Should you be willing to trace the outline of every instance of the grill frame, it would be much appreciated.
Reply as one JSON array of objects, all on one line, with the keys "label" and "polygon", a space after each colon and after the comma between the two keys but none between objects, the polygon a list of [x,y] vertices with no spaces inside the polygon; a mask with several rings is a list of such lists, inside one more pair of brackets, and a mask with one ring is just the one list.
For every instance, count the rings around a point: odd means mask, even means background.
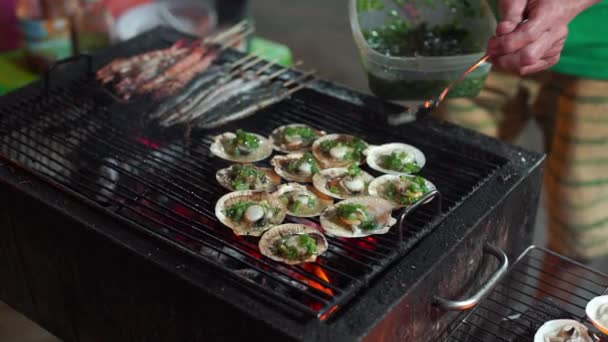
[{"label": "grill frame", "polygon": [[[608,293],[608,275],[602,273],[544,248],[536,246],[531,246],[513,264],[508,273],[476,308],[466,315],[444,341],[483,341],[489,338],[498,341],[507,341],[501,334],[511,334],[521,338],[533,339],[534,335],[524,335],[520,332],[515,332],[513,328],[519,327],[525,329],[524,322],[517,323],[517,319],[511,320],[515,326],[507,327],[496,320],[509,320],[509,316],[516,315],[535,322],[539,327],[544,323],[537,314],[553,319],[571,318],[580,322],[587,326],[590,332],[602,335],[586,316],[585,311],[585,304],[593,298]],[[548,275],[547,271],[542,269],[544,260],[549,268],[563,272],[558,275]],[[556,309],[571,317],[555,316],[555,313],[549,313],[547,309]],[[497,307],[499,302],[503,304],[503,308]],[[513,290],[509,294],[506,290]],[[535,297],[542,294],[542,298]]]},{"label": "grill frame", "polygon": [[[484,143],[488,151],[511,161],[507,163],[490,178],[485,183],[476,193],[476,197],[485,196],[479,193],[484,189],[490,192],[488,198],[492,198],[500,200],[500,195],[496,193],[490,194],[495,190],[488,190],[489,184],[499,185],[498,189],[508,189],[516,184],[521,176],[528,172],[530,167],[537,167],[542,162],[542,158],[515,148],[507,147],[495,141],[455,127],[445,123],[441,124],[431,121],[419,122],[413,131],[418,131],[417,135],[427,132],[433,132],[435,141],[428,144],[440,142],[443,135],[450,142],[454,140],[454,136],[458,136],[463,142],[469,139],[477,144]],[[294,336],[310,336],[311,332],[305,332],[312,327],[315,335],[325,332],[327,336],[331,335],[327,327],[323,328],[323,323],[307,321],[307,323],[295,322],[295,325],[291,325],[284,330],[293,332],[300,331]],[[393,111],[397,108],[378,101],[374,99],[357,95],[360,98],[364,100],[366,106],[377,110],[386,112],[388,107],[389,113]],[[317,81],[312,87],[323,92],[332,92],[332,88],[336,96],[340,96],[345,92],[342,88],[323,81]],[[283,326],[276,322],[284,322],[285,317],[281,314],[277,314],[276,310],[272,306],[266,310],[268,314],[264,314],[261,319],[268,322],[274,320],[274,326]],[[347,322],[352,319],[352,315],[359,315],[358,320],[361,320],[360,310],[354,309],[344,314],[351,317],[344,318],[338,317],[335,322],[328,322],[328,325],[343,325],[339,322]],[[231,301],[233,305],[241,306],[244,309],[248,309],[246,303],[258,302],[246,296],[241,301],[237,300]],[[21,96],[28,91],[36,92],[41,90],[41,85],[37,84],[19,92]],[[362,320],[369,322],[367,324],[363,324],[361,329],[368,329],[370,321],[376,320],[370,316]],[[39,192],[39,187],[44,188],[45,184],[38,184],[36,189],[27,189],[27,192]],[[454,235],[458,231],[464,232],[471,226],[454,229]],[[471,210],[458,207],[450,216],[458,216],[457,211],[464,210]],[[17,188],[30,188],[25,183],[23,184],[17,184]],[[357,328],[351,331],[354,334],[359,334],[361,330]],[[151,260],[164,264],[167,260],[154,260],[148,256]],[[360,307],[360,300],[356,300],[352,305]],[[75,217],[82,216],[78,211],[71,214]],[[130,244],[123,241],[122,244],[132,249],[132,246],[127,246]],[[68,199],[63,199],[62,203],[73,202]],[[195,266],[191,261],[184,264],[190,264],[189,268]],[[63,198],[64,196],[55,194],[50,196]],[[197,286],[201,286],[201,280],[195,281]],[[5,178],[6,183],[13,183],[12,180]],[[157,244],[147,241],[144,244],[156,245]],[[174,256],[178,259],[182,259],[184,256]],[[100,227],[100,224],[92,223],[96,227]],[[109,230],[101,233],[104,234],[109,234]],[[240,294],[239,298],[243,298],[242,293],[234,292]],[[169,269],[173,274],[176,269]],[[380,279],[373,282],[377,285]],[[141,249],[136,252],[141,255]],[[178,277],[182,273],[178,271]],[[103,221],[108,221],[104,217]],[[389,272],[393,273],[394,269]],[[91,225],[90,221],[87,225]],[[386,308],[380,311],[387,310]],[[208,291],[212,293],[215,291]]]}]

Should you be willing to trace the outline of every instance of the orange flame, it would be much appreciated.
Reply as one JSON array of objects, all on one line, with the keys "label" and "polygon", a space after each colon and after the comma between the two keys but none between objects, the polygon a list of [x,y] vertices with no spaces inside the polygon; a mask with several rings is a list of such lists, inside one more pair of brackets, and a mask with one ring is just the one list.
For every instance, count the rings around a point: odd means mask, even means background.
[{"label": "orange flame", "polygon": [[328,312],[320,317],[320,320],[323,321],[327,320],[339,307],[337,304],[336,306],[332,307]]},{"label": "orange flame", "polygon": [[424,107],[426,108],[430,108],[432,104],[432,102],[427,100],[426,102],[425,100]]},{"label": "orange flame", "polygon": [[[323,269],[319,266],[312,264],[303,264],[303,268],[308,271],[315,274],[318,278],[322,279],[325,283],[331,283],[327,275]],[[312,287],[330,296],[334,296],[334,291],[313,280],[304,278],[303,280],[309,284]]]}]

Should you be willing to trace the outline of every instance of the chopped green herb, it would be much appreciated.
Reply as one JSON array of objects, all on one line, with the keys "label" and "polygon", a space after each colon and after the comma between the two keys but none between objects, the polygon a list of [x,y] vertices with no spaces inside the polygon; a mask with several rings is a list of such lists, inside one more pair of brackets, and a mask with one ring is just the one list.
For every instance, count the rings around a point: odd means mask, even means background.
[{"label": "chopped green herb", "polygon": [[291,207],[292,211],[292,212],[297,213],[302,209],[302,202],[296,200]]},{"label": "chopped green herb", "polygon": [[360,12],[365,12],[373,10],[381,10],[385,7],[384,6],[381,0],[357,0],[357,11]]},{"label": "chopped green herb", "polygon": [[299,241],[300,245],[304,247],[307,251],[307,256],[313,255],[316,254],[317,250],[317,244],[315,239],[308,234],[303,234],[299,236]]},{"label": "chopped green herb", "polygon": [[242,146],[250,150],[254,150],[258,148],[260,144],[259,138],[252,134],[244,131],[242,129],[238,129],[236,133],[235,144],[237,146]]},{"label": "chopped green herb", "polygon": [[349,176],[354,177],[361,175],[361,171],[362,172],[359,166],[355,163],[356,164],[351,164],[348,168],[348,172]]},{"label": "chopped green herb", "polygon": [[347,152],[343,160],[355,161],[359,161],[362,159],[363,153],[367,148],[367,144],[359,138],[355,138],[350,141],[341,141],[337,139],[333,140],[328,140],[321,142],[320,147],[323,153],[328,153],[333,148],[339,146],[345,146],[351,149],[351,151]]},{"label": "chopped green herb", "polygon": [[298,251],[296,247],[295,246],[291,246],[287,244],[286,238],[284,238],[280,243],[277,249],[277,254],[290,260],[294,260],[298,258]]},{"label": "chopped green herb", "polygon": [[311,165],[311,173],[313,174],[317,174],[320,170],[319,166],[316,160],[311,153],[307,152],[308,153],[303,154],[301,158],[297,160],[292,161],[289,163],[287,168],[288,172],[292,173],[293,174],[297,173],[301,166],[305,163],[307,163]]},{"label": "chopped green herb", "polygon": [[378,225],[376,221],[372,219],[373,220],[369,220],[362,222],[359,226],[360,228],[364,230],[373,230],[377,229]]},{"label": "chopped green herb", "polygon": [[414,173],[419,172],[421,168],[414,162],[407,162],[409,155],[405,152],[392,152],[390,155],[384,156],[382,162],[382,166],[387,169],[402,172]]},{"label": "chopped green herb", "polygon": [[317,205],[317,199],[313,197],[309,197],[308,203],[308,207],[311,208],[311,209],[316,207]]},{"label": "chopped green herb", "polygon": [[355,215],[361,211],[366,212],[366,207],[362,205],[358,204],[354,204],[346,203],[348,204],[343,204],[338,207],[338,209],[337,213],[339,217],[346,219],[352,219],[356,218]]},{"label": "chopped green herb", "polygon": [[318,135],[317,134],[312,128],[308,127],[295,127],[291,126],[293,127],[287,127],[283,130],[283,134],[289,136],[298,136],[302,138],[302,139],[305,143],[309,143],[316,139]]},{"label": "chopped green herb", "polygon": [[232,169],[233,175],[232,185],[235,190],[240,191],[244,190],[255,189],[256,183],[264,183],[268,182],[268,175],[254,166],[248,165],[235,165]]},{"label": "chopped green herb", "polygon": [[340,192],[340,188],[336,185],[334,185],[329,188],[329,191],[334,194],[339,194]]},{"label": "chopped green herb", "polygon": [[226,216],[232,220],[238,222],[242,221],[244,215],[247,209],[252,206],[257,204],[256,202],[248,201],[242,201],[228,207],[226,210]]}]

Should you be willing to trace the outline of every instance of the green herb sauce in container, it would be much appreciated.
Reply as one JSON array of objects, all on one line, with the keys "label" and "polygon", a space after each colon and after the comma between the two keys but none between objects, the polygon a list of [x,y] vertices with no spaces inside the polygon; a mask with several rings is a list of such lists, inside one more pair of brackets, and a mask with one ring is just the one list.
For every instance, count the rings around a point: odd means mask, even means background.
[{"label": "green herb sauce in container", "polygon": [[[355,40],[359,48],[371,91],[378,96],[390,100],[426,100],[438,96],[445,87],[483,56],[488,40],[495,31],[496,21],[491,9],[484,0],[351,0],[350,5],[351,24]],[[486,63],[451,91],[450,97],[475,97],[482,89],[491,66]]]}]

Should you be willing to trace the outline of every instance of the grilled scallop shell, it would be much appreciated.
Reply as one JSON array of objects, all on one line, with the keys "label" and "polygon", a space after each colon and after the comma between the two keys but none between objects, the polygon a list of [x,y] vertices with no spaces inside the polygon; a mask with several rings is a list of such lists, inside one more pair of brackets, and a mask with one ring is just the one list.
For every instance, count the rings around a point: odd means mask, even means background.
[{"label": "grilled scallop shell", "polygon": [[[374,197],[366,196],[368,197],[359,197],[346,200],[329,207],[321,214],[320,221],[322,227],[327,235],[339,237],[352,238],[367,237],[365,236],[386,234],[397,221],[392,215],[393,206],[386,200]],[[337,215],[338,207],[345,204],[357,204],[365,206],[376,217],[376,221],[382,226],[376,230],[366,231],[356,227],[348,226],[341,222]]]},{"label": "grilled scallop shell", "polygon": [[304,186],[300,184],[294,183],[280,185],[278,189],[273,195],[280,199],[286,195],[298,193],[304,193],[315,198],[317,202],[317,204],[315,208],[306,213],[298,213],[292,212],[287,204],[286,205],[287,214],[296,217],[314,217],[319,216],[322,211],[329,206],[333,204],[333,200],[325,195],[318,192],[314,187],[308,186]]},{"label": "grilled scallop shell", "polygon": [[235,139],[237,135],[231,132],[227,132],[215,137],[213,142],[210,147],[211,153],[220,158],[230,161],[241,163],[251,163],[263,160],[269,157],[273,152],[272,146],[268,140],[261,135],[250,133],[258,138],[260,145],[256,150],[246,155],[235,156],[231,155],[226,152],[222,143],[222,139]]},{"label": "grilled scallop shell", "polygon": [[[402,182],[401,177],[413,178],[415,176],[404,175],[406,176],[392,175],[384,175],[373,180],[369,185],[368,191],[370,196],[376,197],[384,199],[388,201],[396,208],[404,207],[404,205],[395,201],[393,198],[386,196],[384,192],[384,188],[387,183],[395,181]],[[425,183],[429,191],[435,190],[436,188],[434,184],[429,181],[425,179]],[[425,203],[431,202],[433,198],[429,198]]]},{"label": "grilled scallop shell", "polygon": [[[216,216],[220,222],[233,230],[236,235],[260,236],[265,231],[272,227],[280,224],[284,221],[286,214],[286,209],[282,202],[277,198],[264,191],[238,191],[236,192],[228,193],[219,199],[216,204],[215,211]],[[261,227],[251,227],[243,222],[235,222],[226,216],[225,210],[232,205],[241,201],[250,201],[259,203],[266,202],[270,207],[279,209],[279,212],[265,225]]]},{"label": "grilled scallop shell", "polygon": [[400,175],[411,174],[407,172],[401,172],[384,168],[381,164],[382,158],[389,155],[394,152],[405,152],[412,155],[413,159],[420,168],[423,168],[426,163],[425,155],[417,148],[408,144],[398,143],[392,143],[383,145],[371,147],[366,151],[366,162],[374,170],[387,174],[395,174]]},{"label": "grilled scallop shell", "polygon": [[[255,191],[267,191],[269,192],[274,191],[281,182],[281,178],[272,170],[268,168],[262,168],[251,165],[247,165],[254,167],[267,175],[270,182],[259,188],[249,189]],[[242,164],[236,164],[229,167],[219,170],[216,174],[216,179],[220,185],[226,189],[231,191],[235,191],[232,185],[233,180],[230,174],[235,166]]]},{"label": "grilled scallop shell", "polygon": [[586,306],[586,314],[590,321],[604,334],[608,335],[608,295],[594,297]]},{"label": "grilled scallop shell", "polygon": [[338,199],[345,199],[357,196],[363,196],[368,194],[368,187],[370,182],[375,178],[361,169],[361,175],[363,176],[364,180],[367,185],[365,190],[361,194],[352,196],[332,193],[328,187],[328,183],[333,179],[337,177],[342,177],[348,175],[348,168],[332,168],[322,170],[317,174],[313,175],[313,184],[316,189],[320,192],[330,197]]},{"label": "grilled scallop shell", "polygon": [[[589,334],[587,327],[577,321],[569,319],[560,319],[556,320],[552,320],[545,323],[539,328],[534,337],[534,342],[557,341],[584,342],[592,342],[594,341]],[[578,338],[569,338],[572,329],[575,329],[575,334],[577,334]],[[561,337],[564,339],[559,339]]]},{"label": "grilled scallop shell", "polygon": [[288,166],[292,161],[296,161],[300,159],[305,154],[301,153],[294,153],[286,155],[276,155],[271,159],[270,163],[274,168],[275,172],[285,180],[303,183],[308,183],[312,182],[312,174],[307,176],[295,174],[288,171]]},{"label": "grilled scallop shell", "polygon": [[[277,261],[287,264],[292,265],[315,261],[317,257],[325,252],[328,248],[328,243],[324,235],[315,229],[304,225],[296,224],[286,224],[274,227],[267,231],[261,238],[259,242],[259,248],[262,254],[271,259]],[[301,235],[303,234],[308,234],[316,240],[317,244],[317,251],[312,255],[304,259],[294,260],[287,259],[277,255],[273,252],[277,243],[282,239],[289,236],[297,235]]]},{"label": "grilled scallop shell", "polygon": [[[339,134],[331,134],[320,138],[316,140],[313,144],[312,148],[312,152],[314,156],[320,163],[323,168],[331,168],[344,167],[348,166],[353,163],[353,161],[343,160],[338,160],[326,155],[321,149],[321,144],[325,141],[337,140],[339,139],[347,141],[353,141],[356,137],[351,135]],[[363,157],[358,164],[361,165],[366,161]],[[368,145],[366,141],[361,140],[367,145]]]},{"label": "grilled scallop shell", "polygon": [[305,152],[310,151],[312,146],[312,142],[309,144],[299,144],[295,143],[291,144],[291,146],[284,142],[282,138],[282,133],[286,128],[293,127],[298,127],[309,128],[313,130],[316,134],[317,138],[326,135],[325,131],[320,131],[313,128],[308,125],[304,124],[289,124],[277,128],[270,134],[269,140],[275,150],[279,152],[288,153],[301,153]]}]

